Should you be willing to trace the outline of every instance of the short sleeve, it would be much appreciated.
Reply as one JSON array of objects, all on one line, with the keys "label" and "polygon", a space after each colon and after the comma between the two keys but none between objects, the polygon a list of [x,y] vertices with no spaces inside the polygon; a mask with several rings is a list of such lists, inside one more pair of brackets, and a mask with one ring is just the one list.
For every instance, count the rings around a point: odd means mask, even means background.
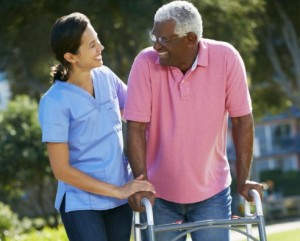
[{"label": "short sleeve", "polygon": [[227,93],[226,102],[226,108],[228,109],[230,117],[235,117],[247,115],[247,114],[251,113],[252,109],[251,99],[247,83],[247,77],[245,68],[244,63],[239,53],[234,49],[227,52],[227,80],[226,95]]},{"label": "short sleeve", "polygon": [[47,97],[43,97],[39,104],[39,121],[42,132],[42,142],[68,142],[69,126],[69,117],[67,109],[60,103],[53,99]]},{"label": "short sleeve", "polygon": [[119,102],[119,106],[121,110],[124,109],[126,95],[127,93],[127,85],[124,83],[122,81],[119,77],[114,74],[115,81],[116,85],[115,84],[116,88],[116,92],[118,97]]},{"label": "short sleeve", "polygon": [[99,86],[99,90],[104,91],[103,86],[103,85],[107,86],[108,90],[108,92],[103,94],[108,95],[109,95],[109,98],[118,98],[119,108],[120,110],[124,109],[126,95],[127,93],[127,86],[111,69],[106,66],[101,66],[101,67],[93,69],[93,78],[95,78],[96,79]]},{"label": "short sleeve", "polygon": [[126,96],[125,107],[124,118],[127,120],[131,120],[143,122],[149,122],[151,117],[152,96],[151,79],[149,72],[149,65],[146,55],[142,53],[136,58],[132,66],[129,76],[127,98]]}]

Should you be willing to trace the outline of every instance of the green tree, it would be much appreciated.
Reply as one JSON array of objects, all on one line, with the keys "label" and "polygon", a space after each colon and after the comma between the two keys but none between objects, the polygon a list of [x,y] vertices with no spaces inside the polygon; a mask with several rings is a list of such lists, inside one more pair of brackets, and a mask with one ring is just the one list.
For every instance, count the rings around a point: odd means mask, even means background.
[{"label": "green tree", "polygon": [[300,190],[299,188],[295,188],[295,184],[300,182],[300,172],[298,171],[292,170],[285,172],[279,169],[273,169],[275,170],[270,170],[261,172],[260,175],[260,179],[262,182],[270,180],[272,180],[274,184],[274,191],[282,193],[283,196],[287,196],[300,195]]},{"label": "green tree", "polygon": [[257,39],[256,33],[263,23],[259,17],[265,13],[265,1],[263,0],[258,1],[248,0],[241,1],[235,0],[231,1],[225,0],[193,0],[202,15],[204,28],[203,35],[205,37],[229,42],[237,48],[244,60],[249,75],[255,62],[254,53],[259,43]]},{"label": "green tree", "polygon": [[266,10],[266,14],[260,17],[265,23],[260,29],[258,33],[258,38],[260,43],[255,54],[256,61],[252,72],[253,82],[253,96],[254,108],[259,116],[266,114],[270,114],[277,113],[292,106],[300,107],[300,46],[299,42],[300,38],[300,27],[297,23],[299,17],[298,10],[300,6],[300,2],[291,0],[267,0]]},{"label": "green tree", "polygon": [[[126,82],[129,71],[134,58],[141,49],[149,45],[148,31],[152,28],[154,14],[160,5],[170,1],[160,0],[145,0],[141,1],[133,0],[96,0],[80,1],[76,0],[56,1],[51,0],[47,1],[25,0],[20,1],[0,0],[0,33],[0,52],[1,56],[0,63],[0,69],[5,70],[8,74],[12,88],[13,95],[26,93],[36,98],[49,87],[49,73],[51,65],[55,62],[50,51],[48,38],[51,27],[56,18],[74,11],[84,12],[91,20],[105,48],[103,55],[105,64],[111,68]],[[259,20],[256,16],[264,10],[264,1],[245,0],[241,2],[237,0],[192,0],[199,9],[204,21],[204,36],[230,42],[240,51],[249,71],[254,61],[253,52],[257,45],[257,41],[254,33],[259,24]]]},{"label": "green tree", "polygon": [[55,195],[56,182],[53,175],[49,164],[45,146],[41,142],[41,133],[37,117],[37,102],[25,95],[19,96],[9,103],[7,110],[0,115],[0,183],[1,197],[2,201],[12,203],[12,209],[20,214],[20,216],[43,217],[47,219],[50,215],[56,217],[56,212],[53,207],[53,202]]},{"label": "green tree", "polygon": [[133,59],[139,50],[148,44],[147,39],[148,39],[147,30],[151,28],[153,15],[156,9],[161,3],[157,0],[130,1],[118,0],[98,0],[80,1],[76,0],[58,1],[46,1],[26,0],[18,1],[2,0],[0,3],[0,33],[0,53],[1,57],[0,62],[0,70],[6,70],[12,89],[13,95],[22,94],[26,93],[33,97],[37,98],[50,86],[49,79],[50,68],[55,62],[51,52],[48,39],[50,30],[53,24],[58,17],[77,11],[84,13],[90,18],[92,23],[99,35],[101,41],[105,47],[103,54],[105,64],[111,68],[126,82],[127,76]]}]

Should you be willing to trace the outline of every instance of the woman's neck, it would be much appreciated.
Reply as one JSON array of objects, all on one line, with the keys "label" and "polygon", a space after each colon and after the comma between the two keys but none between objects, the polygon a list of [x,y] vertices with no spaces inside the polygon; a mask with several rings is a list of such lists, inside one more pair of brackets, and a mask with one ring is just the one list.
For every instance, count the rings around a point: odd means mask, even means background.
[{"label": "woman's neck", "polygon": [[68,82],[77,86],[83,89],[93,96],[94,96],[94,89],[93,84],[92,77],[91,73],[85,73],[87,74],[79,73],[71,73],[67,82]]}]

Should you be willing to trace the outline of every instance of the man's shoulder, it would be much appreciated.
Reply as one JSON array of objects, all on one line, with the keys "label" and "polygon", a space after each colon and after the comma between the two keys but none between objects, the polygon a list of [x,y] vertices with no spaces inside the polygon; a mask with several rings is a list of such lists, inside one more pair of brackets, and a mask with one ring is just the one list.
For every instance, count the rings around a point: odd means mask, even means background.
[{"label": "man's shoulder", "polygon": [[201,45],[210,49],[210,50],[214,50],[218,51],[222,50],[227,51],[237,51],[233,45],[231,43],[223,41],[211,39],[203,38],[199,41],[201,41]]},{"label": "man's shoulder", "polygon": [[144,49],[140,51],[141,52],[137,55],[136,59],[143,60],[149,60],[147,61],[155,62],[157,60],[158,56],[157,52],[152,48],[154,47],[148,47]]},{"label": "man's shoulder", "polygon": [[204,44],[212,46],[224,46],[229,47],[227,46],[231,46],[233,45],[228,42],[223,41],[219,40],[204,38],[203,37],[200,41]]}]

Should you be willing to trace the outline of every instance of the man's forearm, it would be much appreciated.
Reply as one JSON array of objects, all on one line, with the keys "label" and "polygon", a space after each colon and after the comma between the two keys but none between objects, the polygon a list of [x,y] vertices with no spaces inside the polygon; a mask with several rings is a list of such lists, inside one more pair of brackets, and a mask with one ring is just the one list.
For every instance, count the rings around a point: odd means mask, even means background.
[{"label": "man's forearm", "polygon": [[243,117],[232,118],[232,124],[233,138],[235,146],[236,155],[237,173],[237,179],[238,185],[244,185],[245,181],[250,179],[250,171],[252,162],[253,152],[253,142],[254,134],[253,119],[251,114]]},{"label": "man's forearm", "polygon": [[144,179],[149,179],[147,178],[146,163],[145,164],[146,156],[146,128],[147,124],[146,123],[142,123],[130,121],[127,121],[127,133],[126,137],[127,145],[127,151],[128,159],[132,169],[134,177],[136,177],[142,174],[144,175]]}]

